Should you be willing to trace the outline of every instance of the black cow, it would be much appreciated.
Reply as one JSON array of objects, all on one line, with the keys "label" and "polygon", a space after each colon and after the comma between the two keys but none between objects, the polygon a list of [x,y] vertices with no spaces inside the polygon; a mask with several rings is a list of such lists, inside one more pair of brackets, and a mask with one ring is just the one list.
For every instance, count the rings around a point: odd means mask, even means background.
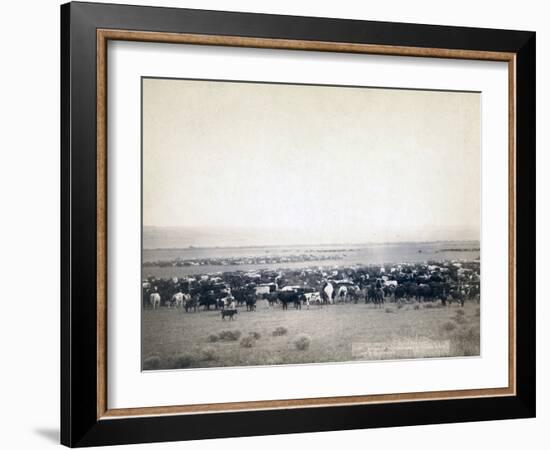
[{"label": "black cow", "polygon": [[229,320],[234,320],[234,316],[239,313],[238,312],[237,309],[225,309],[221,311],[221,316],[222,320],[225,320],[225,317],[228,316],[229,318]]}]

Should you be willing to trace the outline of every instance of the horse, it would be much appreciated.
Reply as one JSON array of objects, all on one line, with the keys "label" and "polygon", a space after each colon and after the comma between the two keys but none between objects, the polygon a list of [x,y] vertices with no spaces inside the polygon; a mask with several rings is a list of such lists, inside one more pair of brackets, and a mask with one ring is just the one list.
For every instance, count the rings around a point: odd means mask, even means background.
[{"label": "horse", "polygon": [[150,302],[153,309],[161,308],[160,307],[161,301],[161,297],[159,293],[155,292],[151,294],[150,295]]},{"label": "horse", "polygon": [[330,305],[331,304],[333,303],[333,296],[334,290],[333,286],[329,281],[323,289],[323,291],[326,295],[327,301]]}]

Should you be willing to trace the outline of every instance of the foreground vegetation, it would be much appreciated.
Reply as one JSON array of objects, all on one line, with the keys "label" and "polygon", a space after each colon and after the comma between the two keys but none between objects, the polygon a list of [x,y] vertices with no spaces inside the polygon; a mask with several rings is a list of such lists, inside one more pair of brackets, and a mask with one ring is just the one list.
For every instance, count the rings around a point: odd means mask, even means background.
[{"label": "foreground vegetation", "polygon": [[143,370],[149,370],[257,365],[292,364],[414,358],[480,355],[480,328],[479,305],[473,301],[468,301],[463,308],[432,303],[391,303],[379,308],[371,304],[342,304],[298,310],[271,308],[263,301],[259,301],[255,312],[247,312],[243,307],[232,321],[222,321],[219,310],[193,313],[163,307],[157,310],[143,309],[142,332]]}]

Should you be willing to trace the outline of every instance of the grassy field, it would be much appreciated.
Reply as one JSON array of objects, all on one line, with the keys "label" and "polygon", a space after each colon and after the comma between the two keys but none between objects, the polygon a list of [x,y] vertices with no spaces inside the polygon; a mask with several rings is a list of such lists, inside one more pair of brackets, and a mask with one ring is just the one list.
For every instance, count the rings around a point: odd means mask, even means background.
[{"label": "grassy field", "polygon": [[[323,307],[313,306],[309,309],[295,310],[290,307],[285,311],[279,306],[271,309],[261,300],[255,312],[247,312],[245,308],[240,309],[234,321],[222,321],[220,312],[212,311],[189,313],[174,309],[144,310],[142,318],[143,369],[172,369],[177,368],[339,362],[347,361],[479,355],[480,341],[479,304],[467,302],[464,308],[424,304],[387,304],[380,308],[363,304],[332,305]],[[273,334],[279,328],[278,336]]]}]

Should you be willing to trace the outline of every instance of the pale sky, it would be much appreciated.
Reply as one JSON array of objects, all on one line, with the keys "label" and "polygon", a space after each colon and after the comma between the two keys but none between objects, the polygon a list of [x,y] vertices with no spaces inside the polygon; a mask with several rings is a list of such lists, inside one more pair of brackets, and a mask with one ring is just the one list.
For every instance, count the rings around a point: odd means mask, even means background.
[{"label": "pale sky", "polygon": [[143,79],[143,225],[148,226],[210,227],[285,230],[306,236],[313,242],[333,243],[480,239],[480,94],[405,90],[156,79]]}]

